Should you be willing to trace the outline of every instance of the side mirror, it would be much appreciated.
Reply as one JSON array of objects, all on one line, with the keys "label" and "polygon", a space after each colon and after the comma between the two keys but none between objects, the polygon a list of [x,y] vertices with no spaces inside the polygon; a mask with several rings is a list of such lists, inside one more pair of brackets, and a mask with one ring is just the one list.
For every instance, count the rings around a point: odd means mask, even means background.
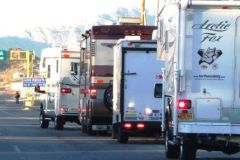
[{"label": "side mirror", "polygon": [[154,90],[154,98],[162,98],[162,84],[158,83],[156,85],[155,83]]}]

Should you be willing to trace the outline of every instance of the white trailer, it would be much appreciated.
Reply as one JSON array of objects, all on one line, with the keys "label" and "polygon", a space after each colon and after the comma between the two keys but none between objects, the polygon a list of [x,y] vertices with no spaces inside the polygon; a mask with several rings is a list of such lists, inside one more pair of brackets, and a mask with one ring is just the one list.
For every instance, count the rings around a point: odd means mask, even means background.
[{"label": "white trailer", "polygon": [[78,119],[79,113],[79,105],[80,91],[79,82],[80,60],[80,50],[74,49],[71,50],[63,48],[47,48],[42,50],[40,64],[40,73],[46,80],[46,85],[44,91],[38,87],[34,88],[36,92],[45,93],[45,98],[41,101],[40,110],[40,126],[43,128],[48,128],[49,124],[49,121],[54,121],[54,125],[55,129],[63,129],[64,124],[68,121],[73,122],[80,124]]},{"label": "white trailer", "polygon": [[[156,136],[161,134],[161,105],[162,101],[161,94],[162,81],[161,70],[158,69],[164,66],[164,62],[156,60],[156,41],[148,40],[149,41],[139,40],[129,40],[123,39],[116,44],[114,48],[114,66],[113,89],[113,123],[112,130],[113,138],[118,138],[119,143],[125,143],[128,141],[128,137],[133,136]],[[159,93],[153,96],[154,90],[154,86],[157,86]]]},{"label": "white trailer", "polygon": [[218,1],[214,0],[197,1],[193,0],[167,0],[161,1],[158,16],[158,58],[165,61],[166,65],[164,72],[163,93],[168,102],[164,107],[163,114],[163,131],[165,132],[166,158],[178,158],[188,160],[196,159],[196,153],[198,149],[202,149],[210,151],[221,151],[228,154],[232,154],[239,151],[240,137],[240,58],[239,54],[240,52],[240,2],[233,0]]}]

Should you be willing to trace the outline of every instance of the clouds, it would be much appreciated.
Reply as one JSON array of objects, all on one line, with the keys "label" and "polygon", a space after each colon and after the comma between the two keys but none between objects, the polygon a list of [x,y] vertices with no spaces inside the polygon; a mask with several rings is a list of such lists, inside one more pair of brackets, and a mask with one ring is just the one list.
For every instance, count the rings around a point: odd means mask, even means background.
[{"label": "clouds", "polygon": [[[108,14],[115,10],[119,7],[123,7],[128,8],[136,7],[140,8],[141,0],[5,0],[0,2],[1,6],[0,13],[1,22],[0,29],[0,34],[4,32],[12,33],[16,33],[29,28],[38,26],[42,27],[67,26],[75,25],[83,22],[88,19],[92,19],[96,18],[100,14]],[[157,0],[146,0],[146,7],[150,12],[154,13]]]}]

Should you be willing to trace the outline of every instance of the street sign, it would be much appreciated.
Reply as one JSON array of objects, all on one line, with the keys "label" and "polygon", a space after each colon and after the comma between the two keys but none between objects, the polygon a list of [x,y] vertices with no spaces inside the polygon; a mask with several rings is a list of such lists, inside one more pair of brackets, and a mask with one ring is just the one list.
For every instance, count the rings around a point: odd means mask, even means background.
[{"label": "street sign", "polygon": [[24,78],[23,81],[23,87],[34,87],[38,85],[38,86],[43,87],[47,84],[46,83],[45,78]]},{"label": "street sign", "polygon": [[7,60],[7,51],[5,50],[0,50],[0,60]]}]

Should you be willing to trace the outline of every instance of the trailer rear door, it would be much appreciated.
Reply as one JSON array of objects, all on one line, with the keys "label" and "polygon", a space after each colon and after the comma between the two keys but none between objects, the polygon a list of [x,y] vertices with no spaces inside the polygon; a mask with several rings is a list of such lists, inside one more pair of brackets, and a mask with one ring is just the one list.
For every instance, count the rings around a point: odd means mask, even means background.
[{"label": "trailer rear door", "polygon": [[163,61],[156,61],[156,51],[152,51],[146,52],[146,50],[133,50],[127,51],[124,55],[124,61],[123,59],[124,67],[124,120],[127,121],[143,121],[141,120],[148,121],[160,121],[161,99],[153,97],[154,89],[154,84],[161,83],[161,75],[160,77],[161,71],[160,69],[163,65]]},{"label": "trailer rear door", "polygon": [[239,26],[240,22],[238,16],[240,14],[235,11],[217,10],[212,10],[204,11],[200,10],[187,13],[186,18],[187,18],[186,43],[189,47],[185,51],[187,58],[192,56],[192,65],[186,62],[185,65],[186,69],[191,68],[192,77],[188,79],[191,83],[191,94],[189,93],[192,97],[188,97],[194,99],[195,111],[195,119],[200,120],[228,120],[237,122],[240,105],[240,93],[239,89],[240,85],[240,68],[239,64],[240,60],[239,54],[240,50],[239,43],[240,45]]}]

